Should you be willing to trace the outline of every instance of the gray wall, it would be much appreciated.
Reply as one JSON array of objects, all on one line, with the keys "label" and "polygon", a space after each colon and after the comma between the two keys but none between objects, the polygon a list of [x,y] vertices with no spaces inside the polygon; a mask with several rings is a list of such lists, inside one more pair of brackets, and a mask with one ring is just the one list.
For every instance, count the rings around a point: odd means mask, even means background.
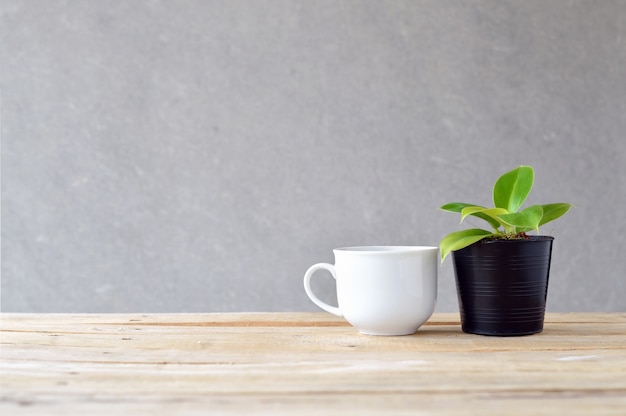
[{"label": "gray wall", "polygon": [[[193,1],[4,1],[0,5],[2,176],[2,311],[138,311],[190,312],[203,311],[318,311],[303,292],[302,274],[310,264],[333,260],[331,248],[347,245],[394,244],[436,245],[443,235],[461,227],[456,216],[436,210],[440,204],[455,200],[489,204],[492,183],[500,174],[520,164],[534,165],[537,181],[528,203],[572,202],[577,208],[541,231],[556,236],[548,305],[550,311],[626,311],[625,257],[626,207],[626,1],[359,1]],[[451,261],[441,267],[438,311],[458,310]],[[332,301],[333,280],[322,274],[316,287]]]}]

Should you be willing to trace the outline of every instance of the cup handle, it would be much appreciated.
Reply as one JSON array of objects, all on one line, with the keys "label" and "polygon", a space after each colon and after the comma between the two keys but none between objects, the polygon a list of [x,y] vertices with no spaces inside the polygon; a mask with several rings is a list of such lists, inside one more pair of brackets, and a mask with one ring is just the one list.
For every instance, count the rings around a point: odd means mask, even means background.
[{"label": "cup handle", "polygon": [[319,263],[310,267],[306,272],[304,276],[304,284],[305,290],[309,298],[318,306],[324,310],[339,317],[343,317],[343,315],[338,307],[335,307],[328,304],[319,299],[314,293],[311,287],[310,282],[311,278],[316,271],[321,270],[328,270],[336,281],[336,275],[335,268],[333,265],[326,263]]}]

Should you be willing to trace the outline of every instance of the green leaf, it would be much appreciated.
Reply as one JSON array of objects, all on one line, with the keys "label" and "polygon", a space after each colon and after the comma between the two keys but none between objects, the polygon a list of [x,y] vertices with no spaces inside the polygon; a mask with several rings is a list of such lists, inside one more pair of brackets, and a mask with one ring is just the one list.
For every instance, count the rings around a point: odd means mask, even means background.
[{"label": "green leaf", "polygon": [[475,204],[471,204],[460,202],[454,202],[443,205],[439,208],[442,210],[452,212],[461,213],[462,209],[468,207],[472,206],[476,206]]},{"label": "green leaf", "polygon": [[542,205],[543,211],[543,216],[540,222],[539,221],[539,226],[559,218],[565,214],[571,208],[571,204],[565,203],[554,203]]},{"label": "green leaf", "polygon": [[443,262],[446,256],[452,251],[461,249],[466,247],[489,236],[494,235],[491,232],[480,229],[467,229],[448,234],[448,235],[443,238],[440,243],[440,249],[441,261]]},{"label": "green leaf", "polygon": [[[471,204],[459,202],[454,202],[443,205],[440,209],[451,212],[462,213],[463,209],[471,207],[479,207],[483,209],[488,209],[474,204]],[[487,215],[478,212],[469,214],[486,221],[496,230],[501,225],[499,221]],[[463,216],[461,220],[463,222]]]},{"label": "green leaf", "polygon": [[502,223],[499,219],[500,215],[508,214],[508,211],[502,208],[487,208],[479,206],[473,206],[464,208],[461,212],[462,215],[461,222],[469,215],[485,217],[489,218],[490,225],[493,221],[496,225],[493,227],[497,229]]},{"label": "green leaf", "polygon": [[520,166],[502,175],[496,182],[493,189],[493,200],[495,207],[505,209],[511,213],[515,213],[523,203],[532,189],[534,178],[534,172],[531,166]]},{"label": "green leaf", "polygon": [[519,228],[518,231],[533,229],[538,231],[538,227],[543,216],[543,210],[542,206],[534,205],[519,212],[502,215],[498,217],[508,225],[514,227]]}]

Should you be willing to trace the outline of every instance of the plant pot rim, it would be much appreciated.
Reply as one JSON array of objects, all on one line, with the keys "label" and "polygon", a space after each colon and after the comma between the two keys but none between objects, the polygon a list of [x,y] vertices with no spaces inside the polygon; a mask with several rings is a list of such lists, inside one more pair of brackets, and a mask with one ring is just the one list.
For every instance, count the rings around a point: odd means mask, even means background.
[{"label": "plant pot rim", "polygon": [[529,235],[528,238],[522,239],[506,239],[490,238],[486,238],[475,243],[476,244],[497,244],[504,243],[502,244],[517,243],[529,243],[541,241],[547,241],[554,240],[554,236],[540,235]]}]

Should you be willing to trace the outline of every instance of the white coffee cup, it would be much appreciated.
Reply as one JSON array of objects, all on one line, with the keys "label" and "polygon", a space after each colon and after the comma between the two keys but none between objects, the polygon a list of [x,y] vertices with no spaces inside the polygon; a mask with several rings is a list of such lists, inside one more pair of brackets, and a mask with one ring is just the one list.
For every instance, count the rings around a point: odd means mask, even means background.
[{"label": "white coffee cup", "polygon": [[[370,335],[407,335],[415,333],[430,317],[434,310],[437,296],[438,248],[427,246],[365,246],[333,249],[336,264],[319,263],[309,267],[304,276],[304,287],[309,298],[318,306],[328,312],[344,318],[362,333]],[[319,299],[312,290],[310,282],[314,273],[322,269],[329,271],[336,280],[338,307],[332,306]]]}]

